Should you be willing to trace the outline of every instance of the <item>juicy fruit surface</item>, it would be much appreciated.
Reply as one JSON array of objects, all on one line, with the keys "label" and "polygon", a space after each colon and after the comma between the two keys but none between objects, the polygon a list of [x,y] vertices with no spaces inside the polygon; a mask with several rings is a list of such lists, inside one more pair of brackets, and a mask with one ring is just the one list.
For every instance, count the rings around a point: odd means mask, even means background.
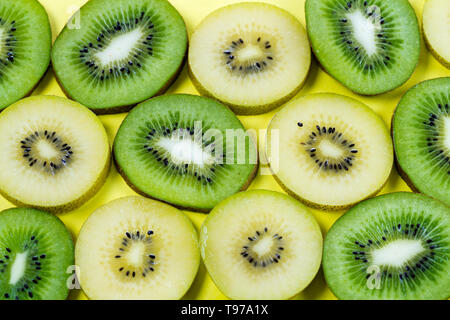
[{"label": "juicy fruit surface", "polygon": [[181,65],[187,49],[187,34],[183,19],[167,0],[90,0],[80,11],[80,28],[67,26],[57,38],[52,53],[52,60],[56,75],[69,96],[100,113],[114,112],[120,107],[133,105],[151,97],[165,88],[176,74]]},{"label": "juicy fruit surface", "polygon": [[400,102],[395,112],[393,123],[393,135],[396,154],[399,165],[415,188],[422,192],[440,200],[449,205],[450,201],[450,110],[450,77],[430,80],[420,83],[408,91]]},{"label": "juicy fruit surface", "polygon": [[152,200],[139,197],[128,197],[116,200],[98,209],[90,216],[81,229],[76,245],[75,254],[76,263],[79,267],[79,279],[84,292],[92,299],[179,299],[186,293],[193,281],[198,270],[200,259],[197,236],[195,229],[189,219],[180,211],[168,205]]},{"label": "juicy fruit surface", "polygon": [[0,212],[0,300],[27,300],[31,299],[44,300],[62,300],[67,297],[69,290],[66,282],[69,276],[67,272],[69,266],[74,265],[74,257],[73,253],[74,247],[70,233],[59,219],[48,213],[33,209],[15,208]]},{"label": "juicy fruit surface", "polygon": [[22,100],[9,107],[0,114],[0,168],[0,192],[7,198],[14,203],[41,208],[54,212],[65,211],[76,208],[96,193],[106,179],[110,162],[110,150],[107,136],[103,125],[90,110],[77,103],[64,98],[48,96],[34,96]]},{"label": "juicy fruit surface", "polygon": [[224,294],[233,299],[287,299],[302,291],[312,280],[318,271],[321,262],[322,248],[322,236],[319,226],[307,208],[287,195],[271,191],[261,190],[253,190],[239,193],[227,199],[214,208],[203,224],[200,237],[202,257],[209,273],[217,286]]},{"label": "juicy fruit surface", "polygon": [[204,211],[211,209],[220,201],[246,187],[252,179],[257,167],[257,157],[255,145],[236,116],[224,106],[208,98],[188,95],[168,95],[149,100],[133,109],[124,121],[118,132],[114,144],[114,154],[116,162],[128,183],[144,194],[181,207]]},{"label": "juicy fruit surface", "polygon": [[275,115],[268,128],[267,145],[267,155],[272,171],[283,187],[296,197],[310,205],[321,208],[336,209],[347,207],[360,201],[379,191],[388,179],[393,165],[393,147],[388,131],[382,119],[368,107],[353,99],[334,94],[313,94],[291,102]]},{"label": "juicy fruit surface", "polygon": [[419,60],[420,46],[420,36],[417,18],[413,9],[407,0],[393,0],[389,1],[375,0],[307,0],[305,8],[308,33],[311,41],[314,53],[324,68],[335,78],[356,93],[371,95],[383,93],[396,88],[408,80],[413,72]]},{"label": "juicy fruit surface", "polygon": [[191,38],[189,54],[189,66],[195,82],[202,92],[219,100],[230,106],[237,114],[257,114],[266,112],[287,100],[299,90],[308,73],[311,61],[310,47],[305,30],[298,20],[287,12],[275,6],[261,3],[240,3],[227,6],[212,13],[198,26]]},{"label": "juicy fruit surface", "polygon": [[323,264],[327,283],[335,295],[342,299],[447,299],[450,295],[450,277],[448,271],[450,267],[450,209],[442,203],[422,195],[410,193],[395,193],[374,198],[361,203],[350,210],[333,225],[325,238]]},{"label": "juicy fruit surface", "polygon": [[450,68],[450,40],[449,42],[450,34],[450,2],[446,0],[427,0],[425,3],[423,13],[423,30],[425,38],[430,49],[439,61],[448,68]]},{"label": "juicy fruit surface", "polygon": [[16,0],[14,1],[0,1],[0,109],[0,110],[17,101],[29,93],[35,86],[44,74],[50,64],[51,34],[50,26],[47,14],[42,6],[35,0]]}]

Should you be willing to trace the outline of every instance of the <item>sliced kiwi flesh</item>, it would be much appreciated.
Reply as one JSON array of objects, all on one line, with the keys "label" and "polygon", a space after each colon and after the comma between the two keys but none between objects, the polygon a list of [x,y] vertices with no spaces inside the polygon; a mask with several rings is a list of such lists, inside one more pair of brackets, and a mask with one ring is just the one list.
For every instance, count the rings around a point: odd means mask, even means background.
[{"label": "sliced kiwi flesh", "polygon": [[311,56],[309,42],[304,28],[296,18],[286,11],[275,6],[263,3],[240,3],[223,7],[210,14],[195,30],[190,40],[189,57],[189,66],[192,79],[201,93],[221,101],[229,106],[238,114],[258,114],[266,112],[282,104],[296,94],[302,86],[307,76],[311,61]]},{"label": "sliced kiwi flesh", "polygon": [[409,193],[394,193],[366,200],[351,209],[334,224],[326,236],[324,245],[323,266],[327,284],[339,299],[380,299],[387,300],[400,299],[446,299],[450,297],[450,277],[448,271],[450,267],[450,208],[440,202],[419,194]]},{"label": "sliced kiwi flesh", "polygon": [[119,129],[114,142],[114,157],[119,170],[131,187],[143,195],[158,199],[183,208],[187,208],[197,211],[209,211],[220,201],[242,189],[246,189],[255,175],[258,165],[256,148],[252,139],[236,116],[223,105],[209,98],[182,94],[157,97],[139,105],[130,112]]},{"label": "sliced kiwi flesh", "polygon": [[314,53],[326,71],[348,88],[357,93],[368,95],[380,94],[395,89],[408,80],[415,69],[419,59],[420,49],[420,34],[416,15],[408,0],[394,0],[390,1],[376,0],[307,0],[305,9],[308,32]]},{"label": "sliced kiwi flesh", "polygon": [[0,109],[1,110],[30,93],[45,73],[50,63],[50,54],[52,37],[49,20],[45,10],[37,0],[18,0],[14,1],[1,1],[0,6]]},{"label": "sliced kiwi flesh", "polygon": [[110,165],[110,149],[107,134],[100,120],[87,108],[78,103],[61,97],[45,96],[33,96],[19,101],[6,109],[0,114],[0,168],[0,192],[5,198],[18,205],[38,208],[55,213],[70,211],[80,206],[94,195],[100,189],[107,177]]},{"label": "sliced kiwi flesh", "polygon": [[386,126],[381,118],[367,106],[354,99],[334,94],[312,94],[290,102],[274,116],[268,128],[266,154],[275,177],[282,187],[293,196],[311,206],[323,209],[343,209],[379,192],[386,182],[393,167],[393,151],[392,142]]},{"label": "sliced kiwi flesh", "polygon": [[264,190],[251,190],[236,194],[228,198],[215,207],[202,225],[200,236],[201,254],[209,274],[219,289],[229,298],[244,300],[287,299],[292,297],[308,286],[317,273],[321,262],[322,248],[322,235],[318,224],[313,216],[306,207],[294,199],[282,193]]},{"label": "sliced kiwi flesh", "polygon": [[448,40],[450,27],[450,2],[446,0],[427,0],[424,5],[423,14],[423,31],[425,39],[429,49],[439,62],[448,68],[450,68],[450,41]]},{"label": "sliced kiwi flesh", "polygon": [[153,300],[160,299],[180,299],[190,287],[197,273],[200,261],[200,255],[196,230],[188,218],[180,211],[166,204],[141,197],[126,197],[111,202],[97,209],[87,220],[83,225],[76,243],[75,260],[79,270],[78,274],[81,286],[88,298],[104,300],[113,299]]},{"label": "sliced kiwi flesh", "polygon": [[69,277],[68,268],[74,264],[74,246],[70,233],[59,219],[50,213],[28,208],[15,208],[0,212],[0,300],[65,300],[69,291],[67,281]]},{"label": "sliced kiwi flesh", "polygon": [[442,201],[450,206],[450,83],[450,77],[428,80],[420,83],[409,90],[401,100],[394,114],[392,125],[395,150],[397,162],[401,173],[407,182],[412,188]]},{"label": "sliced kiwi flesh", "polygon": [[164,91],[173,81],[181,68],[187,48],[187,33],[183,19],[172,5],[166,0],[91,0],[80,9],[80,26],[66,26],[55,42],[52,52],[52,61],[56,76],[66,93],[72,98],[89,107],[97,113],[114,113],[128,110],[134,105]]}]

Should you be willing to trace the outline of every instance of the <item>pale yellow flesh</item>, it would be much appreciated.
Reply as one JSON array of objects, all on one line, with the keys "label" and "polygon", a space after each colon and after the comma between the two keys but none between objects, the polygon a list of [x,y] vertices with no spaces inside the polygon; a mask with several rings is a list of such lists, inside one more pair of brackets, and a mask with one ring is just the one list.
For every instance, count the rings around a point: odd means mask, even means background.
[{"label": "pale yellow flesh", "polygon": [[446,0],[427,0],[425,3],[423,13],[423,30],[428,44],[431,50],[438,60],[448,68],[450,68],[450,1]]},{"label": "pale yellow flesh", "polygon": [[[309,43],[305,30],[298,20],[286,11],[271,5],[260,3],[240,3],[222,8],[212,13],[197,28],[190,39],[189,62],[190,70],[198,84],[210,95],[223,102],[232,106],[238,106],[237,110],[241,111],[246,114],[259,113],[258,108],[264,109],[264,106],[271,105],[288,97],[294,92],[300,88],[308,73],[311,61],[311,56]],[[235,53],[235,60],[243,62],[261,60],[270,55],[274,60],[266,60],[268,67],[260,72],[245,74],[230,70],[226,63],[224,52],[232,42],[240,39],[244,40],[243,48]],[[262,42],[270,41],[270,48],[266,50]],[[261,43],[256,40],[261,36]]]},{"label": "pale yellow flesh", "polygon": [[[333,94],[315,94],[300,98],[287,104],[273,119],[268,127],[267,146],[266,152],[273,172],[284,187],[297,197],[309,204],[328,209],[347,207],[368,197],[380,190],[389,177],[393,164],[393,148],[389,133],[382,119],[368,107],[353,99]],[[317,133],[316,125],[327,128],[333,127],[347,139],[353,143],[358,151],[353,162],[353,166],[348,166],[349,171],[342,170],[338,173],[332,170],[322,170],[301,143],[309,141],[309,137],[313,132]],[[342,150],[338,145],[333,146],[327,142],[318,146],[316,154],[331,156],[339,155]],[[302,123],[304,127],[298,127],[298,122]],[[279,138],[273,139],[273,134]]]},{"label": "pale yellow flesh", "polygon": [[[75,260],[79,270],[79,277],[82,288],[88,297],[92,299],[137,299],[141,300],[180,299],[190,287],[198,270],[200,259],[197,236],[196,232],[191,222],[181,211],[161,202],[140,197],[126,197],[114,201],[98,209],[90,216],[81,229],[75,248]],[[139,231],[142,235],[150,230],[154,232],[147,252],[143,245],[138,242],[131,246],[129,251],[120,260],[114,257],[121,254],[120,245],[127,232],[134,232]],[[120,267],[126,264],[130,266],[140,266],[145,259],[149,259],[145,252],[156,255],[154,271],[147,273],[146,278],[138,274],[134,277],[125,275],[126,270],[119,272]]]},{"label": "pale yellow flesh", "polygon": [[[69,205],[73,207],[77,201],[85,201],[89,198],[88,193],[98,189],[95,185],[103,182],[102,176],[105,176],[105,168],[109,168],[110,150],[107,134],[100,120],[87,108],[77,103],[64,98],[45,96],[25,98],[6,109],[0,115],[0,147],[2,151],[0,155],[0,190],[7,198],[27,206],[44,207],[50,209]],[[54,131],[66,142],[70,145],[74,153],[72,159],[68,165],[53,175],[33,167],[29,167],[27,160],[23,156],[23,151],[20,141],[26,138],[35,131],[43,130]],[[36,148],[42,157],[51,159],[58,151],[53,146],[45,140],[36,143]]]},{"label": "pale yellow flesh", "polygon": [[[308,209],[296,200],[286,195],[276,192],[261,190],[253,190],[236,194],[219,204],[210,214],[202,226],[200,239],[202,256],[208,271],[218,288],[227,296],[233,299],[288,299],[306,288],[315,276],[320,266],[322,253],[322,236],[319,226]],[[256,231],[262,232],[267,227],[267,236],[261,239],[255,246],[255,253],[264,254],[272,245],[272,238],[275,233],[283,236],[282,245],[284,249],[281,253],[281,258],[278,263],[273,263],[264,268],[260,266],[256,268],[241,256],[243,246],[249,243],[248,237],[253,237]]]}]

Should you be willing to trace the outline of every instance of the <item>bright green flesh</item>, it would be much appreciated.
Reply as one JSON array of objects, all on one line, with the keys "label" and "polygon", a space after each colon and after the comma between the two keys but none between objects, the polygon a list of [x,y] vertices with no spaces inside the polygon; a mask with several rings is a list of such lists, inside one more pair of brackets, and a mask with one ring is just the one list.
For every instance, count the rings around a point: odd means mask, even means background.
[{"label": "bright green flesh", "polygon": [[[308,33],[311,41],[314,53],[326,71],[351,90],[360,94],[373,95],[389,91],[403,84],[412,74],[418,62],[420,51],[420,37],[418,23],[413,9],[407,0],[306,0],[306,17]],[[378,29],[372,30],[373,22]],[[376,13],[369,15],[375,9]]]},{"label": "bright green flesh", "polygon": [[[114,143],[114,157],[127,181],[133,186],[146,195],[171,203],[180,207],[203,211],[209,211],[220,201],[244,188],[251,178],[257,164],[255,147],[237,117],[223,105],[208,98],[188,95],[169,95],[152,99],[134,108],[124,121],[119,130]],[[174,154],[183,155],[185,160],[180,162],[178,157],[173,160],[173,154],[164,149],[159,142],[164,138],[166,142],[172,136],[175,145],[180,146]],[[236,133],[240,140],[235,145],[235,153],[230,147],[233,139],[226,139],[226,132],[231,133]],[[212,162],[199,163],[194,161],[200,155],[212,155]],[[216,152],[209,152],[213,150],[212,137],[204,134],[215,134]],[[192,153],[181,147],[180,141],[186,141]],[[174,137],[180,137],[180,131],[184,134],[183,139]],[[199,144],[190,144],[196,140]],[[225,157],[219,159],[219,154]],[[195,121],[200,123],[195,126]]]},{"label": "bright green flesh", "polygon": [[42,6],[35,0],[16,0],[12,1],[0,1],[0,8],[0,110],[1,110],[20,99],[31,92],[48,68],[50,61],[51,39],[51,30],[47,14]]},{"label": "bright green flesh", "polygon": [[[450,208],[439,202],[423,195],[411,193],[394,193],[366,200],[351,209],[332,226],[325,239],[324,247],[323,266],[327,283],[336,296],[341,299],[447,299],[450,295],[450,214]],[[381,277],[379,282],[375,282],[377,272]],[[417,246],[422,250],[417,252]],[[396,248],[391,246],[397,244]]]},{"label": "bright green flesh", "polygon": [[[183,19],[167,0],[91,0],[80,10],[80,28],[76,30],[76,19],[61,32],[54,45],[52,53],[52,60],[56,75],[68,95],[98,113],[116,112],[119,108],[136,104],[153,96],[165,88],[174,77],[181,66],[187,49],[187,33]],[[129,38],[125,37],[137,32],[139,36]],[[110,55],[113,59],[109,60],[101,57]]]},{"label": "bright green flesh", "polygon": [[[51,214],[33,209],[15,208],[0,212],[0,300],[12,300],[16,299],[25,300],[31,299],[42,300],[62,300],[66,298],[69,290],[66,282],[70,275],[66,273],[69,266],[74,265],[74,247],[70,233],[59,219]],[[16,270],[24,270],[22,272]]]},{"label": "bright green flesh", "polygon": [[396,154],[399,165],[416,189],[450,205],[450,100],[450,77],[425,81],[414,87],[405,94],[396,110],[393,121],[393,135]]}]

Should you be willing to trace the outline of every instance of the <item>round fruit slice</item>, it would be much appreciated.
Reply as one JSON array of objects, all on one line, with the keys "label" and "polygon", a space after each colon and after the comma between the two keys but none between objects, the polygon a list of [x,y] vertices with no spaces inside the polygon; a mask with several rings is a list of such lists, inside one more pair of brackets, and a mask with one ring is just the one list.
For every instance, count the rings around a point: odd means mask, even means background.
[{"label": "round fruit slice", "polygon": [[416,15],[408,0],[338,0],[334,1],[326,0],[307,0],[305,9],[308,33],[314,53],[321,64],[328,73],[354,92],[367,95],[377,95],[395,89],[408,80],[414,71],[419,60],[420,50],[420,34]]},{"label": "round fruit slice", "polygon": [[208,216],[201,229],[200,241],[202,258],[210,275],[217,286],[225,295],[233,299],[287,299],[294,296],[308,286],[317,273],[321,262],[322,250],[322,235],[318,224],[306,207],[289,196],[277,192],[262,190],[253,190],[236,194],[220,203]]},{"label": "round fruit slice", "polygon": [[127,111],[134,105],[164,91],[173,81],[181,69],[187,48],[187,33],[183,19],[172,5],[166,0],[91,0],[79,10],[79,22],[76,17],[66,26],[56,40],[52,52],[52,62],[57,77],[65,91],[70,97],[84,104],[99,114]]},{"label": "round fruit slice", "polygon": [[39,208],[54,212],[63,212],[72,210],[80,206],[94,195],[103,184],[109,171],[110,163],[110,149],[107,135],[102,124],[90,110],[79,104],[64,98],[48,96],[35,96],[21,100],[0,113],[0,167],[0,193],[15,204]]},{"label": "round fruit slice", "polygon": [[448,68],[450,68],[450,43],[449,39],[450,21],[450,1],[446,0],[426,0],[423,11],[423,27],[424,37],[429,48],[438,61]]},{"label": "round fruit slice", "polygon": [[191,38],[189,53],[189,64],[191,75],[198,89],[204,94],[219,100],[228,105],[238,114],[258,114],[266,112],[280,105],[295,95],[301,88],[307,76],[311,61],[311,56],[309,42],[304,28],[296,18],[286,11],[272,5],[261,3],[240,3],[227,6],[212,13],[198,26]]},{"label": "round fruit slice", "polygon": [[70,233],[59,219],[51,214],[33,209],[15,208],[0,212],[0,300],[65,300],[69,291],[67,284],[68,274],[68,268],[74,264],[74,246]]},{"label": "round fruit slice", "polygon": [[401,174],[412,189],[425,193],[450,205],[450,107],[450,77],[425,81],[415,86],[406,93],[400,102],[395,112],[392,127],[397,161]]},{"label": "round fruit slice", "polygon": [[114,144],[114,156],[120,172],[131,187],[141,194],[162,200],[183,208],[201,211],[208,211],[225,198],[248,187],[256,173],[258,161],[255,144],[235,115],[223,105],[209,98],[187,95],[168,95],[155,98],[141,104],[131,111],[122,124],[116,136]]},{"label": "round fruit slice", "polygon": [[334,224],[327,234],[324,245],[323,266],[327,283],[337,298],[362,300],[375,299],[391,300],[396,299],[412,299],[416,300],[429,299],[446,299],[450,297],[450,276],[448,272],[450,268],[450,208],[439,202],[423,195],[411,193],[395,193],[381,196],[362,202],[350,210]]},{"label": "round fruit slice", "polygon": [[180,299],[190,287],[197,273],[200,261],[200,256],[196,231],[189,219],[180,211],[170,206],[157,201],[139,197],[128,197],[116,200],[96,210],[83,225],[76,244],[75,255],[76,262],[79,267],[79,279],[83,290],[92,299]]},{"label": "round fruit slice", "polygon": [[389,133],[382,119],[367,106],[354,99],[334,94],[313,94],[288,103],[273,119],[269,125],[267,139],[267,156],[276,179],[286,191],[309,205],[320,208],[333,210],[346,208],[380,191],[389,177],[393,164],[393,148]]},{"label": "round fruit slice", "polygon": [[52,39],[49,20],[45,10],[37,0],[16,0],[14,1],[0,1],[0,8],[0,110],[19,100],[31,92],[47,70],[50,60],[51,43]]}]

